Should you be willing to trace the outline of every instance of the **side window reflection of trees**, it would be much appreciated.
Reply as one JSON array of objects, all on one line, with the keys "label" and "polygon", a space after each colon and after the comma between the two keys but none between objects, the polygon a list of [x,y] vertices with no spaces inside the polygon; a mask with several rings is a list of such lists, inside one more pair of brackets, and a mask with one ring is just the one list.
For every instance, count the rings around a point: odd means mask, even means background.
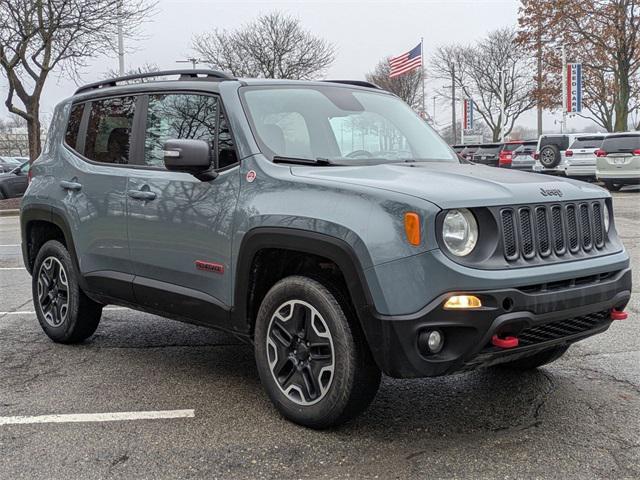
[{"label": "side window reflection of trees", "polygon": [[215,97],[203,95],[175,94],[167,95],[150,95],[147,115],[144,160],[146,165],[160,167],[164,166],[163,153],[163,144],[170,139],[197,139],[207,141],[215,152],[215,134],[218,115],[218,103]]}]

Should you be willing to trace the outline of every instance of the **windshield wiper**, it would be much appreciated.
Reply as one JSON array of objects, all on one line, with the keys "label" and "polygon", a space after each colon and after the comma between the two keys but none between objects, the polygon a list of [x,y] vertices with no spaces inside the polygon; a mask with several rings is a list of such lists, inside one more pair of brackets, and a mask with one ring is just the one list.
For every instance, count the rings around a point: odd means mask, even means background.
[{"label": "windshield wiper", "polygon": [[279,156],[274,156],[272,160],[275,163],[283,163],[303,165],[316,165],[325,166],[336,165],[328,159],[324,158],[318,158],[314,159],[308,158],[295,157]]}]

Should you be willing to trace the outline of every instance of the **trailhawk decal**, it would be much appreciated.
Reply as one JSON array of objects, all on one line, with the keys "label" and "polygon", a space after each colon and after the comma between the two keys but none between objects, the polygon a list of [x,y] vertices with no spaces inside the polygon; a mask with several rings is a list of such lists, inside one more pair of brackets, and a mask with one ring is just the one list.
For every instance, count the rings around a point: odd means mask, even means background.
[{"label": "trailhawk decal", "polygon": [[196,268],[199,270],[211,272],[213,273],[224,274],[224,265],[217,263],[209,262],[198,260],[196,260],[195,263]]}]

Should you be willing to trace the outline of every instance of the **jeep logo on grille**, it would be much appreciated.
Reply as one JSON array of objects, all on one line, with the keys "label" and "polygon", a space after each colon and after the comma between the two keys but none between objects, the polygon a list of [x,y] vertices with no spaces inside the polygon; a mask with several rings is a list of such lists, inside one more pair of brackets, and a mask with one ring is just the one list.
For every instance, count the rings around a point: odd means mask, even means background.
[{"label": "jeep logo on grille", "polygon": [[553,196],[562,197],[563,195],[562,191],[559,189],[548,189],[540,188],[540,191],[541,195],[546,197],[549,196]]}]

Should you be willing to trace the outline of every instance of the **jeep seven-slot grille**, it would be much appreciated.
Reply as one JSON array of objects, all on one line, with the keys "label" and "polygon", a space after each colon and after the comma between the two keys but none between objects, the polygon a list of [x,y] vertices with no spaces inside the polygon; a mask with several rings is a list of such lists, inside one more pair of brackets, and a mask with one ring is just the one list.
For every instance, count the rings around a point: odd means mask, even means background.
[{"label": "jeep seven-slot grille", "polygon": [[509,261],[515,261],[521,258],[527,260],[537,257],[544,258],[553,254],[557,257],[563,257],[584,253],[595,253],[605,245],[605,232],[602,201],[588,201],[590,202],[566,203],[534,206],[508,207],[501,209],[500,217],[505,258]]}]

